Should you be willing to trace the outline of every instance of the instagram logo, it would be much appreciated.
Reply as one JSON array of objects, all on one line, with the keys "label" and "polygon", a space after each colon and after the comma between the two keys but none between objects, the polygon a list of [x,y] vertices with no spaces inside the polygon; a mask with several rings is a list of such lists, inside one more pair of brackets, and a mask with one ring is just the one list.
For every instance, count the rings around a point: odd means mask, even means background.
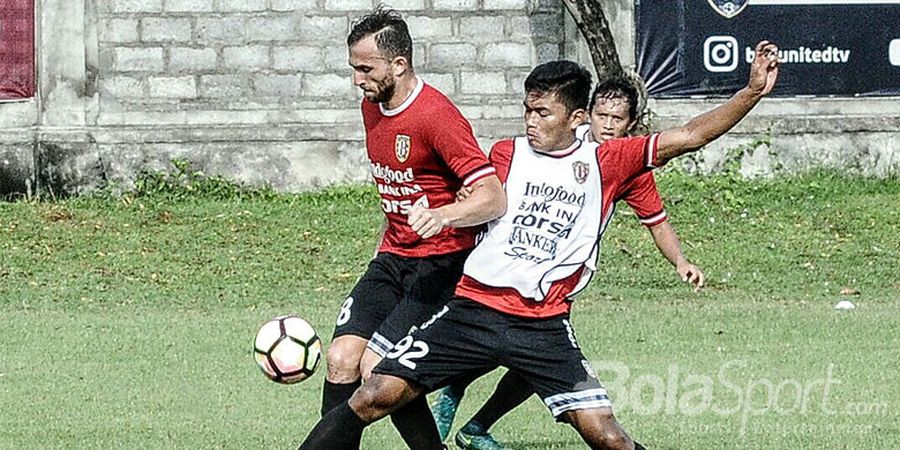
[{"label": "instagram logo", "polygon": [[704,65],[707,70],[711,72],[730,72],[736,69],[738,62],[738,44],[735,38],[731,36],[710,36],[704,43]]}]

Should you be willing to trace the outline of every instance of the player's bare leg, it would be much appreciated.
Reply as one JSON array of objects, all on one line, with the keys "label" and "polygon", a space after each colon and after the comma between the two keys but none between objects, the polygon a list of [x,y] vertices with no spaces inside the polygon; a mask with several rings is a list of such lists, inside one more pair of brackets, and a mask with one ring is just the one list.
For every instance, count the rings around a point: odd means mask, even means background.
[{"label": "player's bare leg", "polygon": [[600,450],[640,450],[644,448],[634,443],[617,421],[614,416],[611,408],[590,408],[564,412],[566,422],[570,423],[579,433],[587,444],[593,449]]},{"label": "player's bare leg", "polygon": [[363,382],[365,383],[372,375],[372,369],[383,359],[375,352],[367,347],[364,351],[359,363],[359,368]]},{"label": "player's bare leg", "polygon": [[[392,422],[409,448],[414,449],[429,448],[442,441],[442,437],[435,425],[430,424],[422,419],[430,414],[426,398],[421,395],[405,403],[404,407],[398,409],[390,414]],[[372,370],[383,358],[367,346],[360,362],[360,368],[363,384],[368,383],[372,375]]]},{"label": "player's bare leg", "polygon": [[334,339],[328,349],[326,357],[327,368],[326,379],[323,389],[322,407],[321,412],[323,416],[335,407],[347,401],[360,384],[360,361],[368,341],[355,335],[344,335]]},{"label": "player's bare leg", "polygon": [[402,407],[422,393],[422,388],[413,385],[408,381],[398,377],[380,374],[373,374],[371,378],[360,388],[353,395],[350,400],[350,407],[363,421],[370,423],[378,420],[388,415]]},{"label": "player's bare leg", "polygon": [[367,340],[357,336],[349,335],[345,335],[337,338],[330,344],[327,354],[327,372],[326,379],[331,382],[341,384],[354,382],[360,379],[360,362],[366,348]]}]

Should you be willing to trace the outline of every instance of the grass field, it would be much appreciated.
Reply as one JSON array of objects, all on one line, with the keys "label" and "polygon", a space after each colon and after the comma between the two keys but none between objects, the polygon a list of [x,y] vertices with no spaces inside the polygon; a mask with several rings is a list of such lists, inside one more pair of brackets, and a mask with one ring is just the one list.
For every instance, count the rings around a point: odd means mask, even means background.
[{"label": "grass field", "polygon": [[[81,198],[54,202],[0,202],[0,449],[202,449],[295,448],[316,421],[323,373],[297,386],[279,386],[264,379],[251,358],[251,341],[258,325],[275,314],[295,313],[307,318],[327,339],[340,303],[366,265],[380,219],[373,191],[361,188],[334,188],[317,194],[231,197],[168,195]],[[900,449],[900,179],[872,180],[820,173],[768,181],[743,181],[727,176],[693,176],[668,171],[659,177],[670,218],[684,241],[687,255],[706,270],[709,287],[694,295],[655,251],[649,235],[623,207],[605,238],[600,271],[576,303],[573,319],[581,345],[611,392],[621,421],[632,435],[652,449]],[[496,426],[495,434],[516,449],[585,449],[572,429],[554,423],[540,401],[532,399]],[[387,422],[368,430],[363,449],[399,449],[403,446]],[[496,373],[473,385],[460,416],[470,417],[498,379]],[[855,302],[856,310],[840,312],[831,307],[842,298]]]}]

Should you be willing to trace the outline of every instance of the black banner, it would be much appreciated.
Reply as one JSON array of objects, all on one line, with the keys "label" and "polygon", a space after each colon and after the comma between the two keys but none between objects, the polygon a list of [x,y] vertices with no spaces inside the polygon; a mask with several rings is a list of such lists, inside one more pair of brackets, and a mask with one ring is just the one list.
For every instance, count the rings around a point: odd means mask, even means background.
[{"label": "black banner", "polygon": [[782,64],[778,83],[772,95],[861,96],[879,96],[900,95],[900,0],[636,0],[635,14],[637,33],[636,61],[638,71],[646,82],[649,93],[654,97],[729,96],[745,85],[756,42],[767,39],[777,43]]}]

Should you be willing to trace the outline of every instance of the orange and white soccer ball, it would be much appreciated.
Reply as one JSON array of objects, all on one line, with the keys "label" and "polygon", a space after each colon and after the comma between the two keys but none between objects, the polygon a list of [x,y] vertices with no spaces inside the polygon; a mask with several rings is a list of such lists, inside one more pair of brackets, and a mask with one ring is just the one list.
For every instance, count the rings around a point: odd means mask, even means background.
[{"label": "orange and white soccer ball", "polygon": [[279,383],[288,384],[299,382],[311,376],[316,370],[321,359],[322,349],[321,341],[312,326],[304,320],[298,317],[290,315],[275,317],[261,326],[256,336],[254,346],[254,357],[262,372],[270,379]]}]

